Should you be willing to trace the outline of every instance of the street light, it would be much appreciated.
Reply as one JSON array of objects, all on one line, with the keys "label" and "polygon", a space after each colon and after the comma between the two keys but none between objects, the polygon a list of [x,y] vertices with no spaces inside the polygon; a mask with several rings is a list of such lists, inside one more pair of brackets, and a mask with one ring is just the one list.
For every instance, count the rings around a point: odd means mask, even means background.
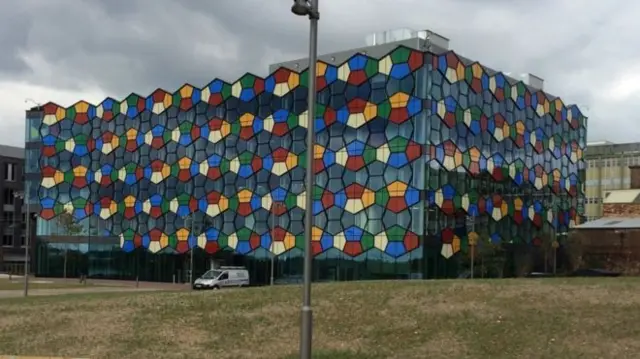
[{"label": "street light", "polygon": [[301,309],[301,322],[300,355],[302,359],[311,359],[313,318],[311,304],[312,255],[312,236],[313,216],[312,212],[313,196],[313,190],[315,182],[315,175],[313,167],[314,161],[314,142],[315,132],[314,128],[316,96],[316,73],[317,51],[317,26],[320,15],[318,9],[318,0],[295,0],[291,10],[297,16],[308,16],[310,20],[309,45],[308,91],[307,161],[306,172],[305,231],[304,274],[303,301]]}]

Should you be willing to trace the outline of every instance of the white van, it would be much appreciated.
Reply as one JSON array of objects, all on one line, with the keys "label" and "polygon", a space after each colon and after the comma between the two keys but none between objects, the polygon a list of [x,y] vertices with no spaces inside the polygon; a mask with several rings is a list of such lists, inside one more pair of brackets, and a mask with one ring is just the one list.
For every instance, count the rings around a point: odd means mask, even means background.
[{"label": "white van", "polygon": [[223,266],[217,269],[211,269],[205,273],[193,283],[193,289],[212,289],[217,290],[226,287],[238,287],[249,286],[250,282],[248,270],[243,267],[229,267]]}]

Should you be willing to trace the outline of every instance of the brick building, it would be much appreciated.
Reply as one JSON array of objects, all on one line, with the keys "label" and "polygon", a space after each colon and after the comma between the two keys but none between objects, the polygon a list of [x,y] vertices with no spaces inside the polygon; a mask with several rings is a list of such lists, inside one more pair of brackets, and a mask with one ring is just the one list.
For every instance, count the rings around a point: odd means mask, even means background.
[{"label": "brick building", "polygon": [[586,267],[602,267],[631,274],[640,274],[640,166],[633,165],[629,167],[629,177],[630,189],[605,191],[603,195],[602,208],[602,218],[579,225],[571,236],[580,242],[581,259],[582,265]]}]

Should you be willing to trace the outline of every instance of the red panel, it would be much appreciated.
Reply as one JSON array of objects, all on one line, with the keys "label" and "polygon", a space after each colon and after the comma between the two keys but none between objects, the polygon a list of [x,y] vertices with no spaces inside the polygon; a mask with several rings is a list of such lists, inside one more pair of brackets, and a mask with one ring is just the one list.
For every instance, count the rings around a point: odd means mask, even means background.
[{"label": "red panel", "polygon": [[408,144],[405,152],[407,156],[409,162],[413,161],[421,156],[421,154],[422,146],[412,141],[411,140]]},{"label": "red panel", "polygon": [[135,248],[139,248],[142,247],[142,237],[138,234],[136,233],[133,238],[134,246]]},{"label": "red panel", "polygon": [[320,242],[318,241],[313,241],[312,243],[312,247],[313,255],[318,255],[318,254],[322,253],[322,247]]},{"label": "red panel", "polygon": [[345,191],[347,198],[354,199],[361,199],[365,189],[362,185],[358,184],[353,184],[348,186],[345,190]]},{"label": "red panel", "polygon": [[411,251],[419,247],[419,239],[417,235],[415,233],[411,232],[407,232],[405,235],[404,240],[404,244],[407,251]]},{"label": "red panel", "polygon": [[88,123],[89,119],[87,113],[76,113],[74,120],[74,122],[80,124],[84,124]]},{"label": "red panel", "polygon": [[289,78],[290,74],[290,71],[284,68],[279,68],[273,75],[274,79],[276,83],[280,83],[287,82]]},{"label": "red panel", "polygon": [[441,239],[442,243],[448,244],[452,244],[453,243],[454,233],[452,229],[450,228],[445,228],[441,233]]},{"label": "red panel", "polygon": [[251,127],[242,127],[239,134],[239,137],[244,140],[249,140],[254,135],[253,128]]},{"label": "red panel", "polygon": [[[422,52],[418,51],[411,51],[411,53],[408,60],[408,64],[411,70],[414,71],[419,68],[424,64],[424,55]],[[434,59],[436,58],[434,55]]]},{"label": "red panel", "polygon": [[360,85],[365,82],[366,82],[367,78],[366,73],[362,70],[358,70],[350,72],[348,79],[348,83],[356,85]]},{"label": "red panel", "polygon": [[189,109],[193,106],[193,103],[191,98],[184,98],[180,100],[180,102],[179,106],[181,110],[185,111]]},{"label": "red panel", "polygon": [[409,116],[408,112],[406,108],[393,108],[390,113],[389,120],[394,123],[399,124],[400,124],[408,120]]},{"label": "red panel", "polygon": [[207,177],[214,180],[220,178],[221,176],[221,172],[219,168],[215,167],[212,167],[208,169],[207,173]]},{"label": "red panel", "polygon": [[351,114],[361,113],[365,111],[366,106],[367,102],[365,100],[358,98],[351,100],[347,105],[348,109]]},{"label": "red panel", "polygon": [[364,158],[361,156],[353,156],[349,157],[345,165],[347,169],[352,171],[356,171],[364,167],[365,165]]},{"label": "red panel", "polygon": [[207,102],[212,105],[215,106],[216,106],[222,103],[223,102],[223,98],[221,94],[219,93],[211,93]]},{"label": "red panel", "polygon": [[236,211],[239,215],[243,216],[247,216],[252,213],[252,209],[250,203],[239,203]]},{"label": "red panel", "polygon": [[388,202],[387,203],[386,208],[390,210],[395,213],[398,213],[406,209],[407,207],[406,203],[403,197],[390,197]]},{"label": "red panel", "polygon": [[176,251],[179,253],[185,253],[189,251],[189,246],[187,241],[178,241],[176,248]]},{"label": "red panel", "polygon": [[360,242],[352,241],[351,242],[347,242],[344,247],[343,252],[348,255],[354,257],[362,253],[362,247]]},{"label": "red panel", "polygon": [[286,123],[275,123],[271,132],[272,132],[273,135],[278,136],[284,136],[289,130],[288,124]]},{"label": "red panel", "polygon": [[249,240],[250,246],[254,250],[260,247],[261,242],[260,237],[258,234],[254,233],[252,233]]},{"label": "red panel", "polygon": [[220,246],[219,248],[218,242],[214,241],[207,241],[204,249],[207,253],[211,254],[215,253],[220,250]]},{"label": "red panel", "polygon": [[280,216],[286,213],[287,212],[287,208],[285,203],[283,202],[273,202],[271,208],[272,213],[277,216]]},{"label": "red panel", "polygon": [[321,200],[323,208],[327,209],[331,207],[335,204],[334,198],[334,194],[328,191],[324,191],[322,195]]}]

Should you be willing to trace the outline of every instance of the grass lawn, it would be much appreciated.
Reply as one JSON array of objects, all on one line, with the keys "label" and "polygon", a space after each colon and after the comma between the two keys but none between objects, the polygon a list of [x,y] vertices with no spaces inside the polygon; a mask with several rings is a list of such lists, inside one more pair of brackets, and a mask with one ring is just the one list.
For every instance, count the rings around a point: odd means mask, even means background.
[{"label": "grass lawn", "polygon": [[[517,358],[640,358],[640,278],[610,278],[606,279],[530,279],[516,280],[356,282],[314,285],[313,305],[315,314],[314,351],[317,358],[448,358],[512,359]],[[277,286],[273,288],[232,289],[215,292],[193,292],[108,293],[4,299],[0,300],[0,354],[110,358],[295,358],[298,346],[301,287],[295,286]]]},{"label": "grass lawn", "polygon": [[[29,289],[50,289],[73,288],[81,288],[86,285],[79,283],[78,279],[70,279],[67,281],[62,281],[60,280],[47,283],[42,283],[43,279],[31,279],[30,277]],[[24,290],[24,278],[16,277],[11,280],[7,279],[0,279],[0,290]],[[87,286],[91,285],[88,281]]]}]

